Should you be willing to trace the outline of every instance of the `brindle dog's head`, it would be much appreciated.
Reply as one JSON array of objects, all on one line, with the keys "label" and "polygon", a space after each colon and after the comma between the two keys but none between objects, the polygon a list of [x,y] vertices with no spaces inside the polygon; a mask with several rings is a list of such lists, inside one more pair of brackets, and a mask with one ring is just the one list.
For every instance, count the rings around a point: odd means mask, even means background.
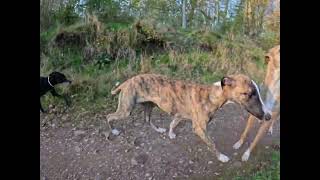
[{"label": "brindle dog's head", "polygon": [[223,91],[224,96],[229,100],[236,102],[245,107],[246,110],[251,114],[261,120],[270,120],[271,116],[269,112],[266,112],[263,102],[261,99],[260,94],[258,87],[255,82],[248,77],[244,75],[238,74],[240,75],[233,75],[226,77],[222,78],[221,83],[221,84]]},{"label": "brindle dog's head", "polygon": [[67,79],[65,75],[59,72],[53,72],[48,76],[49,78],[49,80],[52,85],[55,85],[63,83],[67,83],[71,84],[71,81]]}]

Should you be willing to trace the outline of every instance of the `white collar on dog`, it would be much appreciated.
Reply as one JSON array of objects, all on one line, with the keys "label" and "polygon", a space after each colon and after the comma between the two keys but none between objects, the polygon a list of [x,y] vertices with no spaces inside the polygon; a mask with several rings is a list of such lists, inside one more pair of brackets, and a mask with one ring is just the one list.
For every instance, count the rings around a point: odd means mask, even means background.
[{"label": "white collar on dog", "polygon": [[50,83],[49,79],[49,75],[48,78],[48,82],[51,87],[55,87]]}]

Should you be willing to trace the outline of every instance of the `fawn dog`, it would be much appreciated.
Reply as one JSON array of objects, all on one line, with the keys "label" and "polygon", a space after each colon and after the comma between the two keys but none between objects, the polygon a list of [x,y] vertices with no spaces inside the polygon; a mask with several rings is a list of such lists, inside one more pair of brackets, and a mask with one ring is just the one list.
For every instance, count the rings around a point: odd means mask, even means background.
[{"label": "fawn dog", "polygon": [[[265,60],[267,64],[267,71],[265,79],[261,89],[261,92],[265,93],[265,105],[267,109],[272,115],[272,119],[269,121],[263,121],[253,142],[251,143],[249,148],[245,152],[242,157],[242,161],[248,161],[250,154],[260,140],[264,135],[269,128],[269,134],[272,134],[274,122],[280,117],[280,44],[270,49],[268,53],[265,56]],[[254,122],[255,116],[250,115],[248,119],[247,124],[239,140],[234,144],[233,149],[239,149],[244,142],[250,129],[252,128]]]}]

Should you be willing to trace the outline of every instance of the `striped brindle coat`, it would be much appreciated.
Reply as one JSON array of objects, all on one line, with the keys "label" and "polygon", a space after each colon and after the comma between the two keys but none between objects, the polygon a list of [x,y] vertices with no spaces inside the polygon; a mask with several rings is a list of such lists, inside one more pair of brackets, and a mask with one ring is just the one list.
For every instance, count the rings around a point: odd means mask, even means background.
[{"label": "striped brindle coat", "polygon": [[151,74],[142,74],[133,77],[124,82],[111,92],[114,94],[120,93],[117,111],[107,115],[107,123],[109,130],[106,134],[107,139],[112,129],[110,122],[114,120],[122,119],[130,115],[131,112],[136,104],[143,104],[146,121],[150,123],[151,127],[162,134],[166,129],[155,126],[150,119],[152,109],[156,106],[174,117],[170,125],[169,134],[169,138],[175,138],[174,129],[182,119],[187,119],[192,121],[193,132],[199,136],[209,147],[211,151],[215,154],[220,161],[226,162],[230,159],[225,155],[219,152],[211,138],[207,135],[206,128],[212,114],[219,108],[229,100],[237,102],[245,107],[253,115],[261,119],[271,119],[270,114],[264,112],[263,104],[259,95],[259,91],[255,82],[245,75],[234,75],[222,78],[221,85],[205,85],[187,82],[179,80],[174,80],[161,75]]}]

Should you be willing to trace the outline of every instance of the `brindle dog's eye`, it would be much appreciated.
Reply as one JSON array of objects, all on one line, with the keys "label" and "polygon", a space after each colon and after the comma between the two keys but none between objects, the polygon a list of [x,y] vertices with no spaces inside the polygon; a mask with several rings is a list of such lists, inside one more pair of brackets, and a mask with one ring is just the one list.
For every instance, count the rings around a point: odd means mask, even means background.
[{"label": "brindle dog's eye", "polygon": [[250,94],[248,93],[240,93],[243,95],[248,96]]}]

